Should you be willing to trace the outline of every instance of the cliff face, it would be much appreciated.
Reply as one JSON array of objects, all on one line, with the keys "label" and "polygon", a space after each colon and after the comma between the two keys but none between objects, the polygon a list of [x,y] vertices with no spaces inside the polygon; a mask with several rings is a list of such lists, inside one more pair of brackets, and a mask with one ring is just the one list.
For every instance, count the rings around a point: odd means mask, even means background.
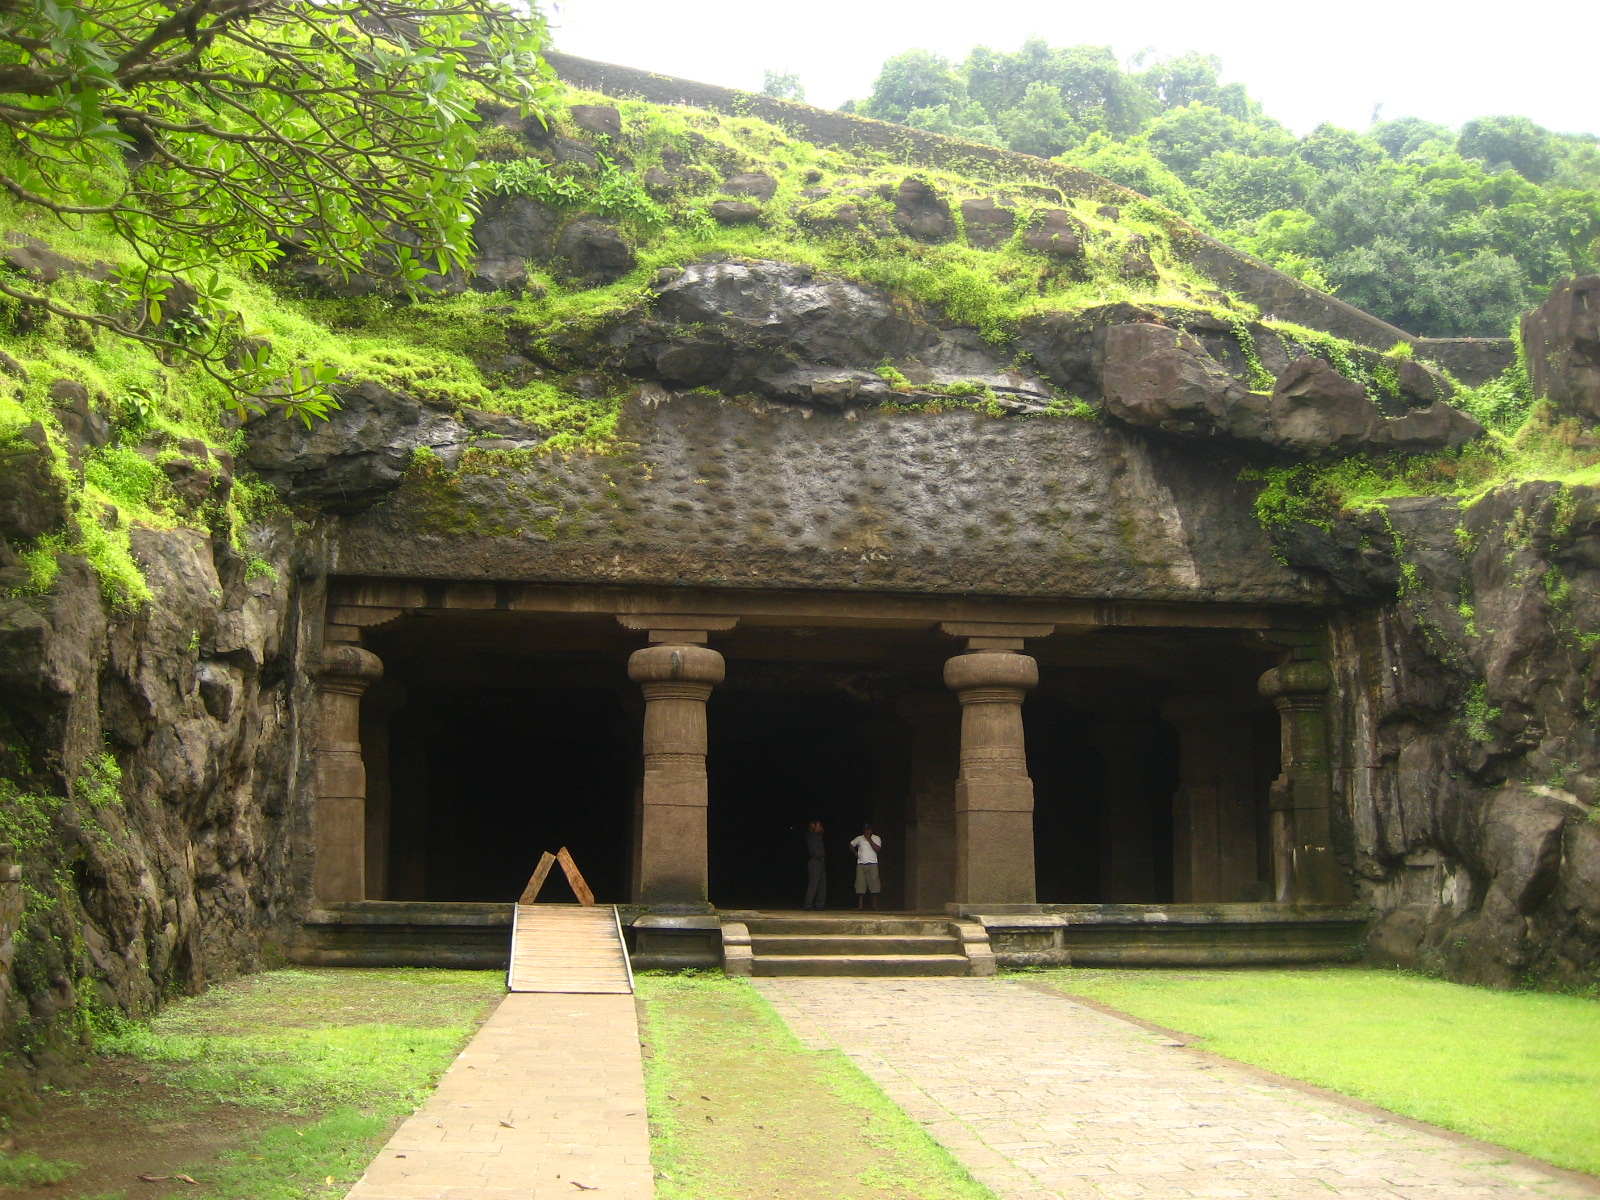
[{"label": "cliff face", "polygon": [[1350,610],[1333,622],[1329,655],[1339,680],[1333,742],[1338,751],[1337,792],[1345,797],[1349,866],[1376,918],[1370,946],[1373,959],[1493,985],[1593,986],[1600,973],[1600,489],[1538,482],[1499,488],[1469,506],[1438,498],[1390,502],[1380,514],[1397,547],[1400,599]]},{"label": "cliff face", "polygon": [[1,811],[17,880],[0,886],[12,894],[0,996],[7,1028],[37,1067],[50,1068],[100,1014],[150,1012],[164,996],[267,963],[277,932],[305,886],[306,815],[293,800],[302,773],[310,688],[303,652],[309,596],[298,575],[306,560],[286,526],[259,530],[256,573],[226,544],[195,530],[134,530],[132,548],[152,594],[135,612],[107,603],[100,580],[85,560],[64,554],[49,592],[0,598],[0,742],[4,742]]}]

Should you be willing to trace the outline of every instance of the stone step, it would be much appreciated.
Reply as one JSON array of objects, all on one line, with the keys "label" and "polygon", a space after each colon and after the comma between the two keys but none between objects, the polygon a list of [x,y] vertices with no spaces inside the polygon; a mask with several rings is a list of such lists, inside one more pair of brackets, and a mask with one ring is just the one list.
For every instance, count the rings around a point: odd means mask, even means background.
[{"label": "stone step", "polygon": [[834,916],[819,915],[814,917],[752,917],[741,919],[751,935],[874,936],[912,936],[949,935],[948,920],[937,918],[907,918],[859,916]]},{"label": "stone step", "polygon": [[752,974],[757,977],[795,976],[965,976],[969,974],[969,960],[960,954],[912,955],[881,954],[840,956],[832,955],[809,956],[793,955],[755,956],[752,965]]},{"label": "stone step", "polygon": [[851,955],[947,955],[960,953],[960,941],[948,935],[764,934],[751,933],[751,945],[755,955],[797,955],[808,956]]}]

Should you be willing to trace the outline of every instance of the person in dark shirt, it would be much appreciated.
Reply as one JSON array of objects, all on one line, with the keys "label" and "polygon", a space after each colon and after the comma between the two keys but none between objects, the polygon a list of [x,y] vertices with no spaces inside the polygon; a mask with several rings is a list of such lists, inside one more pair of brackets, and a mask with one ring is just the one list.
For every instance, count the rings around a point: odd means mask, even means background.
[{"label": "person in dark shirt", "polygon": [[820,820],[811,820],[805,836],[808,854],[808,882],[804,907],[808,910],[823,910],[826,904],[826,882],[824,828]]}]

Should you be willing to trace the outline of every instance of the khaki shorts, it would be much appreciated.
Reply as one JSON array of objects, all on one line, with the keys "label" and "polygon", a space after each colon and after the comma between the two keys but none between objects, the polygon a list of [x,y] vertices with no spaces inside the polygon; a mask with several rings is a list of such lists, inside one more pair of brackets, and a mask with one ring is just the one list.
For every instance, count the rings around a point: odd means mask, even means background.
[{"label": "khaki shorts", "polygon": [[879,864],[873,863],[858,863],[856,867],[855,880],[855,892],[860,893],[880,893]]}]

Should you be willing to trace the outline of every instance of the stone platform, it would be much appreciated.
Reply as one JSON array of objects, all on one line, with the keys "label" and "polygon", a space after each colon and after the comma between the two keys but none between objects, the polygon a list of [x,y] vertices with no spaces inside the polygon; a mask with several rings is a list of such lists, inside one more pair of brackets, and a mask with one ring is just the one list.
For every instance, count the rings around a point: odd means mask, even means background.
[{"label": "stone platform", "polygon": [[[752,974],[968,974],[972,954],[990,952],[996,966],[1240,966],[1352,961],[1358,957],[1368,921],[1362,909],[1344,906],[1243,903],[1178,905],[1097,904],[956,906],[952,913],[764,912],[733,909],[697,914],[655,914],[635,906],[618,906],[634,969],[713,969],[726,966],[730,943],[764,965]],[[320,966],[424,966],[498,970],[508,965],[512,904],[400,901],[361,901],[326,905],[307,915],[299,942],[288,950],[293,961]]]}]

